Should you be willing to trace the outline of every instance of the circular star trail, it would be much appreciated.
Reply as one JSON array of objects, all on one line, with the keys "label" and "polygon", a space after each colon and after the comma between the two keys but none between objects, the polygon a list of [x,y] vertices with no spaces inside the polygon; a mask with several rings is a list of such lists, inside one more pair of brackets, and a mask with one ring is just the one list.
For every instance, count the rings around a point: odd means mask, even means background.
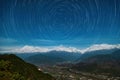
[{"label": "circular star trail", "polygon": [[[58,36],[58,35],[54,35],[56,34],[60,34],[59,35],[60,38],[58,38],[58,39],[62,38],[61,39],[65,38],[69,39],[72,36],[76,35],[80,30],[80,28],[81,30],[83,26],[80,27],[80,25],[84,23],[84,19],[80,19],[83,17],[87,18],[86,17],[86,16],[82,14],[85,14],[85,10],[86,10],[84,6],[83,7],[84,8],[83,10],[81,5],[80,7],[79,5],[77,2],[69,1],[61,0],[57,0],[59,1],[54,1],[45,5],[46,6],[48,7],[45,7],[45,14],[41,17],[43,17],[43,22],[44,24],[49,23],[44,27],[48,27],[46,28],[48,32],[49,33],[51,34],[52,32],[51,38],[53,35],[53,38]],[[78,15],[83,15],[81,16]],[[74,29],[75,28],[77,29]]]},{"label": "circular star trail", "polygon": [[[0,28],[0,33],[1,31],[0,37],[5,37],[19,39],[26,43],[26,41],[36,39],[47,40],[64,41],[75,40],[79,40],[78,44],[83,43],[87,44],[88,40],[92,43],[96,43],[100,41],[104,43],[105,42],[119,42],[120,30],[120,4],[120,0],[1,0],[0,3],[0,12],[1,10],[0,17],[1,15],[0,23],[1,27]],[[115,41],[112,41],[114,37]],[[82,42],[85,40],[87,42]]]}]

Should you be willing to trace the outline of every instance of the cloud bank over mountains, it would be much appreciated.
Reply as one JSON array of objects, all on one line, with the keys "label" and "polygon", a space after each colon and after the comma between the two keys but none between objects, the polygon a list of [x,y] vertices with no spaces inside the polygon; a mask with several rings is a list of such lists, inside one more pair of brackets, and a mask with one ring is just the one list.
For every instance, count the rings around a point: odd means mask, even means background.
[{"label": "cloud bank over mountains", "polygon": [[60,51],[73,52],[80,52],[80,50],[74,47],[66,47],[62,45],[58,46],[48,47],[42,47],[34,46],[30,46],[26,45],[26,46],[21,47],[23,48],[18,48],[10,51],[14,52],[18,52],[22,53],[31,52],[43,52],[56,51]]},{"label": "cloud bank over mountains", "polygon": [[93,45],[85,49],[81,50],[82,54],[83,53],[90,51],[102,50],[113,49],[120,49],[120,44],[113,45],[107,44],[96,44],[94,45]]},{"label": "cloud bank over mountains", "polygon": [[113,45],[107,44],[95,44],[89,47],[84,49],[80,49],[73,47],[67,47],[62,45],[58,46],[46,47],[32,46],[26,45],[22,47],[18,48],[15,48],[8,51],[3,51],[6,52],[10,52],[23,53],[27,53],[31,52],[29,53],[34,52],[43,52],[56,51],[60,51],[73,52],[78,52],[83,53],[92,51],[101,50],[114,49],[120,49],[120,44]]}]

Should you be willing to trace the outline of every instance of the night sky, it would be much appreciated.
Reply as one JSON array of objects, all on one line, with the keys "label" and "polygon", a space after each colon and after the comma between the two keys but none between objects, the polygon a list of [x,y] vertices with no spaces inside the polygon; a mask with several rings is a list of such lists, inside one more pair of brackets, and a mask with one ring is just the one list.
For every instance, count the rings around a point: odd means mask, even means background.
[{"label": "night sky", "polygon": [[104,43],[109,44],[119,44],[120,42],[120,0],[0,0],[0,47],[17,46],[29,45],[38,46],[54,46],[61,45],[77,47],[84,47],[89,46],[95,44],[100,44]]}]

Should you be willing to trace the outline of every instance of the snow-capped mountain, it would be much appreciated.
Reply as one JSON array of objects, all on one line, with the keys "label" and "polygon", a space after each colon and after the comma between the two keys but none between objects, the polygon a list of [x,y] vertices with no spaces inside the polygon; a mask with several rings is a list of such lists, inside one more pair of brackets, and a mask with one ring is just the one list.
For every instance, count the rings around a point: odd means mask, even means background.
[{"label": "snow-capped mountain", "polygon": [[15,48],[8,51],[10,52],[25,53],[38,52],[42,52],[57,51],[64,51],[69,52],[73,52],[77,53],[75,52],[79,53],[77,52],[84,53],[93,51],[102,50],[116,49],[120,49],[120,44],[110,45],[112,44],[95,44],[93,45],[83,49],[81,49],[73,47],[67,47],[62,45],[58,46],[45,47],[33,46],[26,45],[22,47],[18,48]]}]

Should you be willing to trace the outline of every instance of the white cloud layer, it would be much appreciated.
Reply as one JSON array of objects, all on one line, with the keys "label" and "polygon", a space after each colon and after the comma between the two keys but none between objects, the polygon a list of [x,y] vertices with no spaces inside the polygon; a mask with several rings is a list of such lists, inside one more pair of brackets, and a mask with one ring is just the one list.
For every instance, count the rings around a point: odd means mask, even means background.
[{"label": "white cloud layer", "polygon": [[61,45],[60,46],[48,47],[43,47],[31,46],[26,45],[26,46],[21,47],[23,48],[19,48],[11,50],[11,52],[25,53],[32,52],[44,52],[55,51],[53,50],[57,51],[61,51],[74,52],[78,52],[79,51],[80,53],[80,50],[76,48],[72,47],[65,47]]},{"label": "white cloud layer", "polygon": [[114,48],[119,49],[120,49],[120,44],[113,45],[107,44],[96,44],[94,45],[93,45],[85,49],[81,50],[82,53],[89,52],[87,51],[91,52],[90,51],[103,50],[116,49]]},{"label": "white cloud layer", "polygon": [[101,50],[105,49],[103,50],[108,49],[116,49],[114,48],[120,49],[120,44],[113,45],[107,44],[97,44],[93,45],[89,47],[84,49],[80,49],[73,47],[67,47],[60,45],[60,46],[46,47],[32,46],[26,45],[20,48],[15,48],[8,51],[9,52],[25,53],[34,52],[47,52],[55,50],[56,51],[61,51],[74,52],[78,52],[83,53],[97,50]]}]

